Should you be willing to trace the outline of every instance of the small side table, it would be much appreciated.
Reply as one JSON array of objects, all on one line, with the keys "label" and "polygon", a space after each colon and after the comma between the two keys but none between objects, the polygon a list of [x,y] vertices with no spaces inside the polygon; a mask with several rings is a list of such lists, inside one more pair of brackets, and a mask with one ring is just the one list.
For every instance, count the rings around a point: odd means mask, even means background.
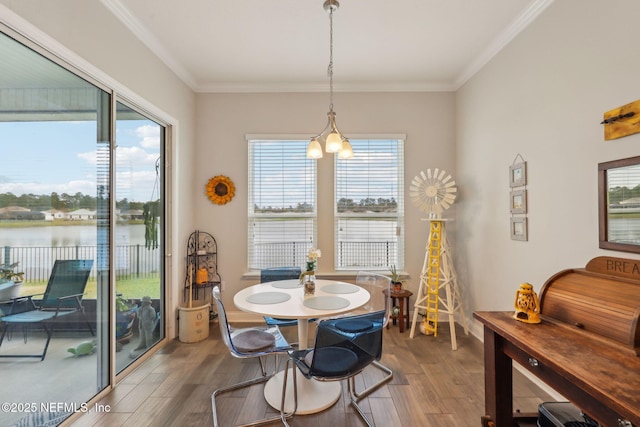
[{"label": "small side table", "polygon": [[[414,294],[409,291],[404,289],[397,292],[389,291],[385,289],[383,292],[386,296],[391,298],[392,305],[391,309],[396,306],[400,307],[399,308],[399,315],[391,315],[391,318],[394,325],[396,325],[398,319],[400,320],[399,325],[399,330],[401,333],[404,332],[405,324],[408,329],[410,325],[409,314],[409,309],[410,297]],[[389,324],[387,322],[387,329],[389,328]],[[398,299],[398,305],[396,303]]]}]

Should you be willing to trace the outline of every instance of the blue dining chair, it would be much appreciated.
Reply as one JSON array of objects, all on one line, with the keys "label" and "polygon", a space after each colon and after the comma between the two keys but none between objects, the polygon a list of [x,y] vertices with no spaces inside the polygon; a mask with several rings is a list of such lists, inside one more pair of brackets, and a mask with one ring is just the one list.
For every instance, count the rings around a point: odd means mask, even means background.
[{"label": "blue dining chair", "polygon": [[[359,271],[356,277],[355,284],[360,287],[368,291],[370,295],[369,301],[361,308],[355,311],[356,314],[384,311],[384,316],[383,327],[386,327],[391,315],[391,305],[390,294],[391,280],[388,276],[377,273],[365,271]],[[358,399],[362,399],[389,381],[393,379],[393,371],[388,367],[384,365],[378,359],[373,361],[372,366],[383,372],[383,375],[381,379],[360,391],[354,390],[354,394]],[[336,327],[346,332],[352,332],[361,329],[365,320],[361,319],[355,320],[347,318],[343,318],[336,323]]]},{"label": "blue dining chair", "polygon": [[[293,349],[284,337],[277,326],[234,328],[229,324],[219,288],[215,285],[212,290],[212,295],[218,311],[218,320],[222,339],[232,356],[241,359],[257,358],[260,364],[261,376],[216,389],[211,396],[214,427],[219,427],[216,407],[216,397],[221,394],[235,390],[266,382],[275,374],[279,366],[278,355],[287,355],[289,350]],[[257,426],[281,420],[287,426],[286,419],[292,416],[294,411],[286,414],[283,409],[284,403],[284,389],[282,405],[279,415],[254,421],[236,426],[241,427]],[[275,356],[273,371],[268,371],[266,360],[267,356]]]},{"label": "blue dining chair", "polygon": [[[299,279],[301,272],[301,267],[274,267],[272,268],[266,268],[261,270],[260,275],[260,283],[283,280]],[[284,319],[264,316],[264,319],[267,325],[283,327],[288,326],[297,326],[297,319]]]},{"label": "blue dining chair", "polygon": [[[375,312],[320,321],[316,333],[315,344],[313,348],[302,350],[291,350],[286,364],[283,385],[283,396],[286,392],[289,363],[294,362],[297,368],[293,370],[293,384],[296,384],[296,377],[298,369],[306,378],[321,381],[337,381],[346,380],[350,403],[369,427],[373,427],[358,403],[364,397],[361,393],[356,395],[355,376],[361,373],[365,368],[381,358],[384,320],[386,313],[383,309]],[[283,410],[284,404],[281,408],[281,421],[288,427],[287,414]],[[297,391],[294,387],[294,408],[297,407]],[[348,323],[347,330],[343,327]]]}]

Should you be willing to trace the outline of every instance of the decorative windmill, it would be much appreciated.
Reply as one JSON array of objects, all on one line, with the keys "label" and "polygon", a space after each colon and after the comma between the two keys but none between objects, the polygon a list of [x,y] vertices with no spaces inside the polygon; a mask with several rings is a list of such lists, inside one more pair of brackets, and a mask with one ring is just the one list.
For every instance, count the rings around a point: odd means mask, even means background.
[{"label": "decorative windmill", "polygon": [[[410,198],[417,207],[428,216],[425,220],[430,222],[428,239],[425,257],[421,274],[417,299],[414,306],[413,322],[411,327],[410,338],[414,337],[419,309],[425,310],[424,324],[426,333],[437,336],[438,322],[438,313],[441,311],[449,316],[450,331],[453,351],[457,349],[457,345],[455,329],[455,316],[456,311],[460,312],[465,334],[469,334],[464,314],[449,245],[446,236],[445,221],[442,217],[442,213],[452,205],[457,195],[457,189],[451,176],[444,171],[436,168],[433,172],[429,168],[426,173],[421,171],[412,181],[410,188]],[[443,297],[440,296],[442,289]]]},{"label": "decorative windmill", "polygon": [[427,213],[430,219],[439,218],[444,210],[448,209],[453,203],[456,197],[457,189],[451,175],[447,175],[444,170],[440,171],[436,168],[432,174],[431,169],[428,169],[426,174],[422,172],[412,180],[412,185],[410,188],[410,196],[415,205],[422,211]]}]

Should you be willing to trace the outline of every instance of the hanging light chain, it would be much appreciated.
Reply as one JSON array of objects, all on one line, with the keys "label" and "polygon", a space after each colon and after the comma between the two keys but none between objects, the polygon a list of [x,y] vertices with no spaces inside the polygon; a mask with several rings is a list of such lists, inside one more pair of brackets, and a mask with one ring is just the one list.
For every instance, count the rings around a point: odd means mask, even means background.
[{"label": "hanging light chain", "polygon": [[330,56],[327,71],[328,76],[330,80],[330,111],[333,111],[333,14],[334,8],[329,6],[330,30]]}]

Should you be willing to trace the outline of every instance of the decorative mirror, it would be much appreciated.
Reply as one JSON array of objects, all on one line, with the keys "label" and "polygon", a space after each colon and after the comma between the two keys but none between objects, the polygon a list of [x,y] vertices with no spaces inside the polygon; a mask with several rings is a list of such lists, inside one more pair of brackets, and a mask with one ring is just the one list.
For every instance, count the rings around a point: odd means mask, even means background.
[{"label": "decorative mirror", "polygon": [[598,164],[599,221],[599,248],[627,252],[640,253],[640,156]]}]

